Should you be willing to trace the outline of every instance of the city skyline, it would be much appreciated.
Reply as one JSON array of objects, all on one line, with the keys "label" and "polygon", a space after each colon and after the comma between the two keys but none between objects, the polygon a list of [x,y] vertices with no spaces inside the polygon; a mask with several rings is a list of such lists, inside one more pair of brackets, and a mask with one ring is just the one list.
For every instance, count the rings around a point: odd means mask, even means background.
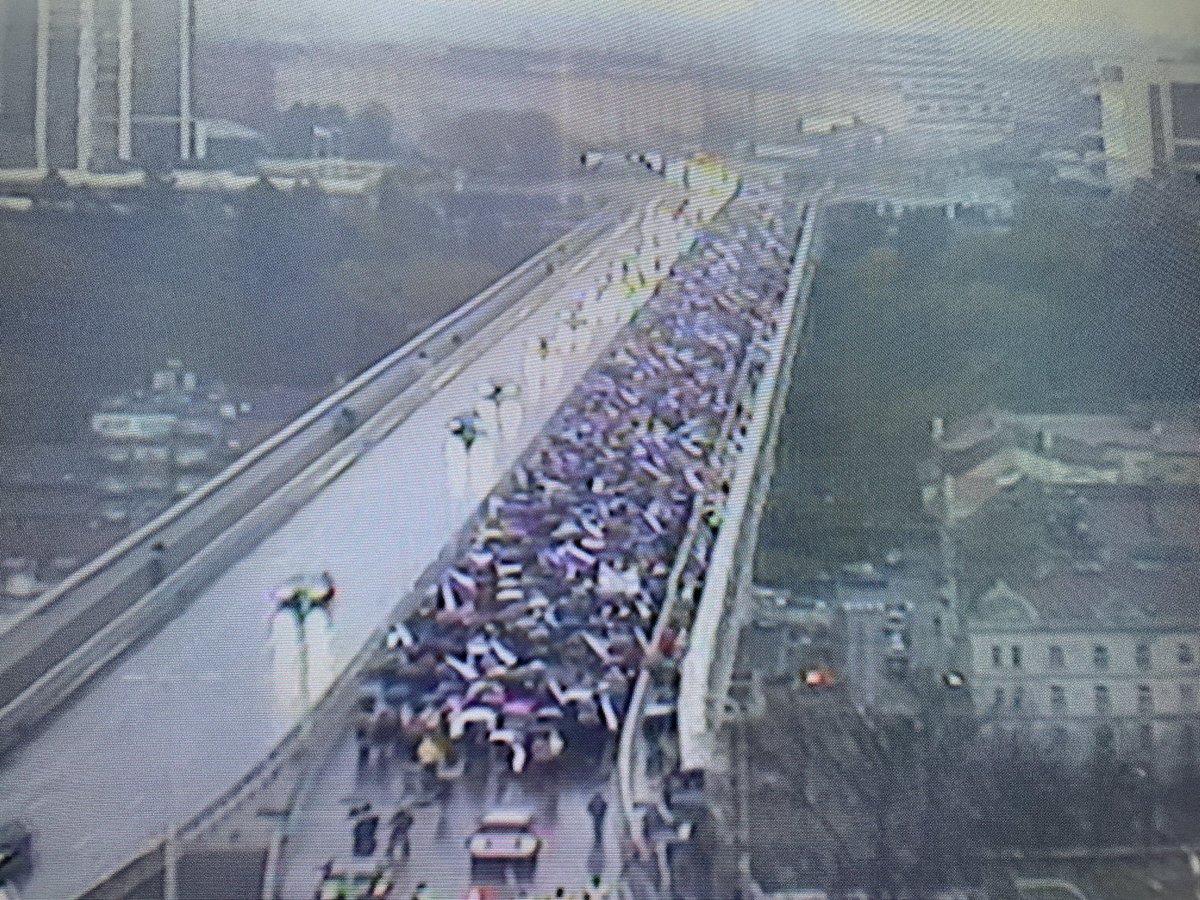
[{"label": "city skyline", "polygon": [[0,900],[442,898],[469,900],[1182,900],[1200,897],[1200,20],[1170,0],[408,0],[0,0],[0,398],[10,414],[0,419]]},{"label": "city skyline", "polygon": [[1053,46],[1070,34],[1095,49],[1145,39],[1200,40],[1200,29],[1185,0],[1061,0],[1057,2],[978,0],[966,4],[939,0],[906,0],[882,5],[864,0],[625,0],[584,8],[567,0],[427,0],[407,5],[403,18],[379,0],[353,0],[334,4],[324,0],[302,0],[292,3],[264,0],[249,4],[223,0],[209,0],[197,13],[203,33],[228,37],[263,36],[292,41],[390,41],[447,44],[458,42],[543,47],[583,44],[683,52],[677,39],[682,35],[707,41],[720,39],[726,55],[758,52],[767,57],[787,56],[814,34],[863,28],[946,33],[961,30],[973,35],[992,32],[998,39]]}]

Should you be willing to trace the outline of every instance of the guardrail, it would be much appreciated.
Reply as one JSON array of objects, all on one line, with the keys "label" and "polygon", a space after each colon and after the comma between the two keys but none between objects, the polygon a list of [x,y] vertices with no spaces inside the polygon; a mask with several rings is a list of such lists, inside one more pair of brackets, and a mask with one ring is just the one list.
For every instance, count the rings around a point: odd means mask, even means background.
[{"label": "guardrail", "polygon": [[[632,775],[632,755],[637,733],[641,727],[644,714],[645,698],[651,673],[644,665],[636,682],[619,741],[617,765],[619,798],[625,818],[626,830],[634,817]],[[686,528],[667,580],[667,593],[650,642],[651,647],[659,646],[664,629],[672,620],[679,598],[684,570],[699,537],[705,506],[710,497],[693,497]],[[739,371],[738,379],[730,393],[730,405],[722,424],[719,435],[721,450],[720,455],[724,462],[723,477],[727,478],[736,465],[737,450],[734,446],[734,431],[744,414],[742,398],[747,397],[752,355],[748,352]]]},{"label": "guardrail", "polygon": [[[644,664],[636,680],[619,738],[616,764],[618,799],[622,812],[624,834],[631,837],[631,828],[635,813],[633,806],[632,757],[637,733],[642,726],[646,694],[651,674]],[[650,648],[659,647],[663,631],[669,622],[678,598],[680,579],[698,535],[704,504],[699,497],[693,497],[688,524],[667,580],[667,593],[650,641]],[[737,415],[738,399],[744,394],[750,358],[748,353],[730,397],[730,408],[723,422],[720,434],[723,450],[727,450]],[[713,215],[713,219],[728,205],[727,201]]]},{"label": "guardrail", "polygon": [[[648,665],[643,665],[636,681],[619,740],[617,764],[617,785],[625,835],[636,844],[641,844],[633,833],[636,819],[634,766],[635,746],[643,726],[647,695],[655,676]],[[693,498],[689,521],[667,580],[667,593],[654,630],[651,647],[659,647],[664,629],[673,621],[679,601],[686,567],[705,524],[703,514],[711,496],[697,497]],[[730,395],[730,408],[722,424],[720,438],[724,462],[722,478],[727,479],[736,471],[738,462],[745,448],[737,440],[736,432],[750,411],[744,403],[753,396],[750,385],[751,371],[755,361],[756,338],[751,344],[743,361],[736,384]],[[663,870],[660,859],[660,890],[669,891],[670,873]],[[788,389],[785,383],[782,387],[784,397]],[[781,319],[787,316],[786,304]],[[695,615],[694,607],[688,615]]]},{"label": "guardrail", "polygon": [[[618,792],[627,832],[634,817],[633,796],[632,761],[634,743],[643,720],[646,694],[651,676],[650,669],[644,664],[637,678],[619,739],[617,764],[618,780]],[[702,519],[704,503],[697,496],[693,501],[689,522],[669,576],[667,594],[650,641],[651,653],[660,646],[663,633],[672,616],[679,594],[680,583],[684,569],[692,552]]]},{"label": "guardrail", "polygon": [[720,620],[713,648],[718,655],[710,666],[706,698],[706,711],[709,729],[715,729],[719,722],[729,683],[735,663],[736,649],[728,650],[728,641],[735,641],[740,622],[735,605],[748,592],[753,576],[753,565],[757,547],[758,530],[775,467],[775,448],[793,370],[791,362],[799,345],[803,329],[794,326],[797,321],[803,324],[807,315],[807,298],[812,276],[807,262],[814,229],[816,207],[814,202],[807,210],[788,290],[789,299],[783,318],[789,325],[785,333],[776,335],[775,344],[782,338],[783,346],[778,354],[772,353],[770,363],[759,382],[756,403],[757,430],[752,423],[750,439],[756,442],[755,462],[748,487],[744,514],[732,555],[729,570],[732,576],[728,581]]}]

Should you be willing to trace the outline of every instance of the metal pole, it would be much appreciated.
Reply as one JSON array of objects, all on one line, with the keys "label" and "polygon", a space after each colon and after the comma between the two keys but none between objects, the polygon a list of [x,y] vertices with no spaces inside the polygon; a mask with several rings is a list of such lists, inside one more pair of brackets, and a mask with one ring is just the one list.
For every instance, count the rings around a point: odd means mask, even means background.
[{"label": "metal pole", "polygon": [[34,124],[34,147],[35,165],[39,170],[46,171],[49,167],[48,142],[48,113],[50,0],[39,0],[37,8],[36,63]]},{"label": "metal pole", "polygon": [[179,25],[178,40],[179,66],[178,70],[179,144],[179,157],[183,160],[191,159],[192,105],[192,51],[194,20],[193,0],[179,0],[178,15]]},{"label": "metal pole", "polygon": [[300,655],[300,666],[301,696],[305,714],[306,716],[310,705],[308,649],[305,624],[308,613],[302,610],[297,613],[297,619]]},{"label": "metal pole", "polygon": [[[178,822],[176,818],[175,775],[175,768],[168,768],[170,807],[168,814],[168,825],[163,849],[164,857],[164,900],[178,900]],[[179,746],[176,730],[175,719],[170,718],[170,728],[173,745]],[[174,684],[167,678],[160,682],[169,696]]]},{"label": "metal pole", "polygon": [[79,20],[76,129],[76,169],[90,170],[94,153],[95,96],[97,73],[96,23],[95,0],[82,0],[79,7]]},{"label": "metal pole", "polygon": [[119,11],[118,52],[118,77],[117,84],[118,106],[117,120],[118,148],[117,153],[120,160],[126,162],[132,160],[132,94],[133,72],[133,21],[132,0],[121,0]]},{"label": "metal pole", "polygon": [[178,900],[178,837],[176,824],[172,820],[164,844],[164,900]]}]

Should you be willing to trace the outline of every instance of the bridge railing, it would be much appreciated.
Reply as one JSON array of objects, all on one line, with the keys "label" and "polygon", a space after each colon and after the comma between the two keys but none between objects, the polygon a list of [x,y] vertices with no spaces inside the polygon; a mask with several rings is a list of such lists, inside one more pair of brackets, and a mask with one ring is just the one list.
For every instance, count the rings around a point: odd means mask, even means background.
[{"label": "bridge railing", "polygon": [[712,645],[716,655],[710,666],[706,697],[707,728],[715,731],[723,717],[725,700],[736,659],[736,642],[741,620],[738,602],[749,594],[758,540],[758,532],[775,467],[775,451],[793,370],[792,365],[807,316],[807,299],[813,274],[808,262],[817,207],[813,204],[807,209],[788,289],[788,299],[782,319],[788,326],[775,336],[776,349],[756,388],[756,413],[747,440],[754,443],[754,467],[748,482],[743,515],[733,551],[717,635]]},{"label": "bridge railing", "polygon": [[[753,567],[757,549],[759,528],[775,466],[775,448],[790,383],[792,366],[783,364],[793,359],[802,328],[790,328],[774,371],[765,373],[757,389],[767,392],[767,420],[755,453],[754,469],[737,539],[732,555],[722,614],[714,643],[715,657],[710,668],[706,708],[710,731],[718,726],[723,714],[723,706],[736,658],[735,642],[742,622],[738,605],[743,597],[748,596],[753,579]],[[806,295],[808,272],[800,271],[800,297]],[[797,322],[803,323],[807,311],[802,307],[795,312]]]},{"label": "bridge railing", "polygon": [[685,770],[709,768],[714,758],[710,741],[723,712],[715,706],[724,699],[724,692],[720,686],[731,674],[733,662],[728,653],[721,653],[729,638],[734,616],[730,604],[737,601],[736,586],[751,573],[757,524],[746,520],[747,513],[756,519],[755,506],[760,510],[764,487],[755,487],[774,463],[763,454],[768,432],[776,433],[785,398],[777,388],[786,387],[790,366],[781,383],[778,375],[785,359],[790,359],[798,345],[800,329],[795,326],[807,314],[806,292],[809,279],[807,261],[812,239],[817,203],[813,200],[805,210],[799,242],[792,256],[792,270],[776,332],[769,338],[767,363],[755,386],[753,405],[742,453],[749,451],[754,465],[741,467],[735,474],[727,506],[727,517],[740,523],[736,533],[725,528],[718,534],[683,666],[678,715],[681,765]]},{"label": "bridge railing", "polygon": [[[638,736],[643,726],[646,700],[653,678],[653,671],[644,663],[633,688],[619,738],[616,769],[618,796],[623,818],[623,829],[627,837],[631,837],[636,815],[634,804],[634,757]],[[667,580],[667,593],[655,624],[650,644],[653,653],[660,647],[665,628],[675,623],[686,565],[693,552],[701,531],[706,504],[712,498],[696,496],[692,501],[688,522]],[[724,464],[722,476],[727,478],[734,464],[729,449],[739,417],[740,401],[747,393],[751,354],[748,353],[739,370],[737,383],[730,393],[729,408],[723,420],[718,439]],[[714,217],[728,205],[728,201],[716,212]]]},{"label": "bridge railing", "polygon": [[[639,673],[623,725],[618,746],[617,781],[625,834],[635,845],[640,845],[639,836],[634,833],[639,820],[635,806],[637,782],[637,744],[641,740],[649,694],[665,676],[674,681],[677,701],[679,694],[679,663],[652,657]],[[665,628],[683,623],[690,628],[696,613],[696,603],[704,582],[696,583],[686,577],[687,564],[697,550],[697,544],[708,526],[704,513],[720,499],[719,488],[710,495],[695,497],[686,530],[667,581],[667,592],[650,645],[654,650],[660,646]],[[751,411],[746,405],[755,395],[751,382],[756,356],[753,342],[740,368],[737,383],[730,395],[730,406],[719,433],[720,454],[723,461],[722,480],[726,481],[735,476],[748,434],[741,431]],[[669,892],[670,874],[660,857],[658,874],[661,891]],[[711,559],[714,538],[710,538],[708,546],[701,549],[706,565]],[[780,314],[780,324],[791,322],[790,309],[785,302]],[[792,296],[792,291],[786,290],[785,298]],[[785,397],[787,388],[785,383],[782,388]]]}]

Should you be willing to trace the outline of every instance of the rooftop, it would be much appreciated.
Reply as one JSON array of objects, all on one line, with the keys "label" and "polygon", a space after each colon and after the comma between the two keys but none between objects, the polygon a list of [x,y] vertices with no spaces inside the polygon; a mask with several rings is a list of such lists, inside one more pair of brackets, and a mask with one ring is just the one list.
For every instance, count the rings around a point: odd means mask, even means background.
[{"label": "rooftop", "polygon": [[[1037,544],[1037,552],[1016,553],[992,569],[990,586],[977,587],[967,615],[976,623],[1034,626],[1165,628],[1200,628],[1200,491],[1176,486],[1139,487],[1095,486],[1084,488],[1028,490],[989,501],[989,512],[1008,517],[1010,531],[1024,530],[1015,546]],[[983,536],[990,543],[1006,543],[1014,534]],[[970,561],[976,548],[968,547],[965,558]]]},{"label": "rooftop", "polygon": [[937,500],[937,514],[952,524],[975,515],[985,504],[1027,480],[1041,484],[1078,487],[1104,485],[1200,484],[1200,419],[1196,410],[1179,408],[1159,418],[1144,410],[1101,414],[1026,414],[990,409],[946,423],[934,422],[935,469],[942,482],[926,490],[927,509]]},{"label": "rooftop", "polygon": [[1052,414],[1020,413],[1004,410],[990,409],[947,422],[943,438],[937,443],[939,451],[950,454],[969,452],[978,446],[999,439],[1013,444],[1049,438],[1048,452],[1052,453],[1056,440],[1064,440],[1100,449],[1111,448],[1200,456],[1200,432],[1196,410],[1181,410],[1172,417],[1156,418],[1141,410],[1112,414],[1056,413]]}]

